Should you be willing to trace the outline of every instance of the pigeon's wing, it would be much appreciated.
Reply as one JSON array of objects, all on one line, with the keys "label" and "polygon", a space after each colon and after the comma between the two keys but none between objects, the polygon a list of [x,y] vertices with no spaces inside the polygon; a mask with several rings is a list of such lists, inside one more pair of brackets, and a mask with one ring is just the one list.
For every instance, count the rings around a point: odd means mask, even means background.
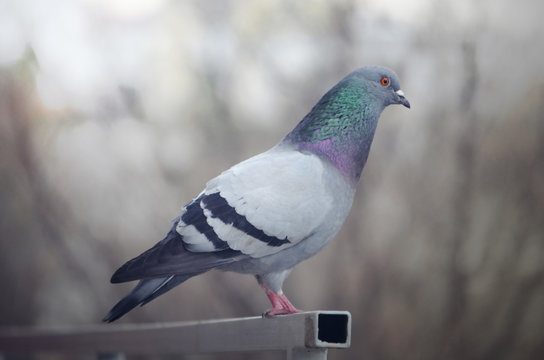
[{"label": "pigeon's wing", "polygon": [[142,254],[126,263],[114,273],[111,279],[114,283],[176,275],[194,275],[250,257],[257,258],[273,254],[292,246],[309,237],[324,220],[332,204],[332,196],[328,193],[322,180],[324,169],[322,161],[314,154],[273,149],[240,163],[208,182],[206,189],[196,198],[184,207],[182,214],[176,220],[173,228],[164,239]]},{"label": "pigeon's wing", "polygon": [[143,279],[149,279],[161,277],[168,277],[172,275],[179,275],[186,278],[200,274],[218,266],[225,265],[239,260],[245,257],[241,252],[228,249],[224,249],[223,251],[195,253],[187,250],[183,242],[183,238],[175,229],[179,220],[176,219],[175,224],[165,238],[143,253],[127,262],[118,269],[113,275],[111,279],[111,283],[117,283]]},{"label": "pigeon's wing", "polygon": [[177,227],[177,232],[182,235],[186,248],[193,252],[207,252],[238,251],[253,258],[257,258],[273,254],[296,244],[312,235],[318,226],[322,224],[333,203],[333,197],[327,190],[323,180],[325,168],[321,159],[315,155],[276,147],[266,152],[240,163],[208,182],[206,189],[184,209]]}]

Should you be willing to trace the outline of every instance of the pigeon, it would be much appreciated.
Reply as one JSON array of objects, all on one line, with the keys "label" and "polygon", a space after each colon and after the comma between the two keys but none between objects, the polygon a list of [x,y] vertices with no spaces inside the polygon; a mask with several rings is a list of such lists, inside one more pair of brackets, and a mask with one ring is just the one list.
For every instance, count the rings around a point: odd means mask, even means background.
[{"label": "pigeon", "polygon": [[273,307],[263,314],[270,316],[289,314],[300,312],[288,299],[282,290],[283,283],[295,265],[319,252],[334,238],[348,215],[361,174],[367,160],[379,117],[386,106],[399,103],[410,109],[410,104],[400,87],[398,76],[389,68],[378,66],[365,66],[350,73],[326,93],[289,134],[271,149],[239,163],[208,182],[204,190],[184,207],[165,237],[148,250],[122,265],[112,276],[111,283],[118,283],[139,280],[135,288],[112,308],[102,321],[109,322],[115,321],[137,306],[146,304],[190,278],[214,269],[254,275]]}]

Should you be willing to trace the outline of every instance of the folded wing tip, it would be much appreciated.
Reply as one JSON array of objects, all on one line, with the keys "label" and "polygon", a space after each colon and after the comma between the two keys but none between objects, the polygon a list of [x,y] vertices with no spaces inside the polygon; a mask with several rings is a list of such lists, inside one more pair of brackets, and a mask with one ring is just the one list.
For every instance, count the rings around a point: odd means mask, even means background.
[{"label": "folded wing tip", "polygon": [[114,273],[111,278],[110,281],[110,283],[114,284],[118,283],[122,283],[123,282],[119,276],[118,277],[117,273]]},{"label": "folded wing tip", "polygon": [[113,284],[117,283],[121,283],[134,280],[138,280],[138,278],[134,278],[130,276],[129,268],[126,263],[123,265],[115,271],[113,275],[111,276],[110,281]]}]

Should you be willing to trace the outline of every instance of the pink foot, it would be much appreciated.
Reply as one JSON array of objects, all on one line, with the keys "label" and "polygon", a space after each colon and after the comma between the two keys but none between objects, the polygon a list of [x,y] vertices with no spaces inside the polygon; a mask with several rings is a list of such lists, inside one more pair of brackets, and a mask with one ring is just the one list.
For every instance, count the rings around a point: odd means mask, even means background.
[{"label": "pink foot", "polygon": [[271,303],[273,307],[264,312],[262,316],[267,316],[282,315],[298,313],[302,312],[302,310],[297,309],[287,298],[283,292],[276,293],[265,285],[260,283]]}]

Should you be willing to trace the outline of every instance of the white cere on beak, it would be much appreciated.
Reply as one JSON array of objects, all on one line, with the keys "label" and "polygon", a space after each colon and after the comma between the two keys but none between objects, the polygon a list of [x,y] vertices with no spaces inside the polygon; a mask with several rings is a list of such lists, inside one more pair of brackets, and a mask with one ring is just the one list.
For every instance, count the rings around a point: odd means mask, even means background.
[{"label": "white cere on beak", "polygon": [[405,97],[404,92],[400,89],[396,91],[396,94],[402,97]]}]

